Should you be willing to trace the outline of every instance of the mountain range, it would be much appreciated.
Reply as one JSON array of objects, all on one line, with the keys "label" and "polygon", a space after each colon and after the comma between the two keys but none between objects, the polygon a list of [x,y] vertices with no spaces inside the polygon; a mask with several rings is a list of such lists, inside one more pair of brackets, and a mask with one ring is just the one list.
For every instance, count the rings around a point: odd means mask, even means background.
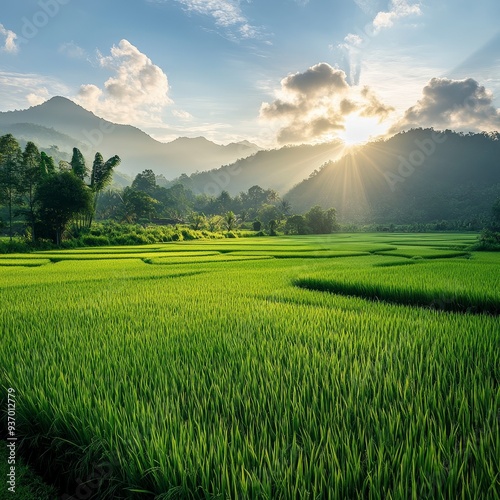
[{"label": "mountain range", "polygon": [[25,110],[0,113],[0,135],[11,133],[22,143],[31,140],[57,159],[69,159],[73,147],[79,147],[90,163],[96,149],[106,157],[118,154],[123,160],[115,176],[115,183],[119,185],[130,183],[130,177],[146,169],[154,170],[160,185],[169,186],[180,183],[194,192],[217,196],[224,190],[233,196],[255,185],[275,190],[290,203],[294,213],[302,213],[315,205],[337,208],[340,221],[347,223],[408,223],[444,220],[471,220],[471,225],[487,216],[496,198],[500,196],[500,133],[463,134],[451,131],[437,132],[432,129],[415,129],[357,147],[347,148],[341,141],[312,145],[287,146],[280,149],[262,150],[248,141],[221,146],[202,138],[179,138],[169,143],[160,143],[135,127],[113,124],[96,116],[68,99],[56,97],[40,105]]},{"label": "mountain range", "polygon": [[194,173],[189,176],[184,175],[172,181],[171,185],[179,182],[196,193],[202,193],[212,196],[217,196],[224,190],[233,196],[255,185],[268,189],[273,189],[281,195],[285,194],[295,185],[301,182],[325,163],[340,158],[345,151],[345,147],[341,140],[313,145],[305,145],[283,147],[279,149],[265,150],[260,151],[246,158],[240,159],[233,163],[210,171]]},{"label": "mountain range", "polygon": [[294,211],[300,213],[317,204],[325,208],[336,207],[340,220],[346,222],[369,223],[424,223],[443,220],[454,221],[468,219],[472,227],[489,215],[492,205],[500,195],[500,133],[463,134],[449,130],[437,133],[432,129],[414,129],[383,140],[373,142],[351,150],[338,161],[326,163],[320,170],[290,190],[285,197],[291,204]]},{"label": "mountain range", "polygon": [[11,133],[20,141],[31,140],[43,149],[56,145],[62,153],[70,154],[73,147],[78,147],[90,163],[96,151],[101,152],[105,158],[117,154],[123,160],[118,171],[133,176],[147,168],[170,179],[184,173],[188,174],[201,170],[212,169],[250,155],[258,151],[260,147],[247,141],[225,145],[218,145],[202,137],[194,138],[182,137],[168,143],[160,143],[135,126],[114,124],[98,117],[72,101],[62,97],[54,97],[42,104],[23,110],[0,112],[0,134]]}]

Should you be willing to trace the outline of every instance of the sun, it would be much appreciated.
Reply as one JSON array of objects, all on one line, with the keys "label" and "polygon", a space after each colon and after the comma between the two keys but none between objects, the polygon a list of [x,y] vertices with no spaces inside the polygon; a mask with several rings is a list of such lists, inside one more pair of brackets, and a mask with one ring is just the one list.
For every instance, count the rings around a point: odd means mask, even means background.
[{"label": "sun", "polygon": [[377,136],[381,135],[386,131],[386,126],[374,117],[367,117],[356,114],[350,114],[345,118],[344,125],[344,130],[339,135],[345,144],[351,146],[365,143]]}]

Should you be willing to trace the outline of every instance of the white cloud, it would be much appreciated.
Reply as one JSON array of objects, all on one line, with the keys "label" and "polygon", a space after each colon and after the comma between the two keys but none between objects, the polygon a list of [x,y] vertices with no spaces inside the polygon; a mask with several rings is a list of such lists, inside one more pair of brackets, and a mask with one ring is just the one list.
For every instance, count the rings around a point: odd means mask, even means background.
[{"label": "white cloud", "polygon": [[183,5],[186,9],[200,14],[212,16],[218,25],[226,27],[240,24],[244,24],[248,21],[242,14],[241,10],[238,4],[229,0],[175,0],[179,3]]},{"label": "white cloud", "polygon": [[348,46],[354,47],[358,47],[362,46],[363,40],[359,35],[349,33],[344,39],[345,44]]},{"label": "white cloud", "polygon": [[375,0],[353,0],[356,4],[365,14],[369,15],[373,15],[376,11],[376,5],[374,5],[378,2]]},{"label": "white cloud", "polygon": [[367,118],[376,118],[379,122],[386,119],[393,109],[383,104],[373,91],[366,87],[360,88],[349,86],[344,71],[334,68],[326,63],[319,63],[302,73],[298,73],[288,76],[281,81],[281,87],[272,103],[263,103],[260,112],[261,118],[266,121],[275,121],[279,123],[278,142],[284,144],[322,141],[341,135],[345,128],[345,121],[347,116],[354,114]]},{"label": "white cloud", "polygon": [[253,38],[260,38],[262,35],[261,29],[252,25],[243,13],[238,0],[173,0],[182,5],[187,11],[212,17],[216,25],[230,32],[232,36],[237,36],[246,39]]},{"label": "white cloud", "polygon": [[0,51],[4,52],[13,53],[11,54],[17,53],[19,49],[16,43],[17,35],[12,31],[7,29],[0,23],[0,33],[5,39],[3,47],[0,46]]},{"label": "white cloud", "polygon": [[172,115],[177,118],[183,121],[189,121],[193,119],[193,117],[189,112],[182,110],[172,110]]},{"label": "white cloud", "polygon": [[49,99],[51,97],[49,92],[47,88],[46,87],[42,87],[36,91],[28,94],[26,98],[28,101],[30,106],[34,106],[39,105],[43,103]]},{"label": "white cloud", "polygon": [[112,71],[113,75],[104,84],[104,89],[92,84],[82,85],[76,99],[82,106],[111,121],[122,123],[149,124],[161,121],[161,113],[165,107],[173,102],[168,96],[169,86],[167,75],[144,54],[126,40],[121,40],[118,46],[112,46],[111,55],[106,57],[99,54],[99,62],[102,67]]},{"label": "white cloud", "polygon": [[87,59],[88,57],[86,51],[80,47],[72,41],[64,43],[59,47],[58,52],[63,54],[73,59]]},{"label": "white cloud", "polygon": [[341,67],[346,73],[349,84],[358,85],[360,80],[362,63],[361,50],[364,41],[362,37],[356,34],[349,33],[344,39],[344,41],[336,47],[330,45],[330,49],[337,53],[339,58]]},{"label": "white cloud", "polygon": [[[338,58],[340,67],[346,72],[348,78],[348,82],[355,85],[359,84],[361,78],[362,60],[362,56],[370,42],[372,38],[379,34],[382,29],[392,27],[398,19],[410,16],[418,16],[422,14],[420,3],[408,3],[413,0],[391,0],[389,11],[379,11],[375,16],[371,24],[368,24],[364,31],[357,34],[350,33],[344,38],[343,42],[336,45],[331,45],[330,48]],[[376,11],[375,6],[376,2],[369,0],[354,0],[357,5],[367,14],[373,15]]]},{"label": "white cloud", "polygon": [[406,110],[402,119],[393,127],[393,131],[397,131],[417,127],[433,127],[437,129],[449,129],[475,132],[500,130],[500,110],[493,105],[493,95],[487,89],[472,78],[461,80],[453,80],[445,78],[434,78],[424,87],[422,98],[413,106]]},{"label": "white cloud", "polygon": [[422,14],[420,3],[416,3],[410,4],[408,0],[391,0],[391,6],[390,10],[386,12],[384,11],[378,12],[373,21],[374,32],[377,33],[383,29],[392,27],[395,21],[401,18],[415,15],[418,16]]},{"label": "white cloud", "polygon": [[35,74],[27,74],[11,72],[4,72],[0,71],[0,95],[2,95],[1,107],[0,109],[6,111],[16,109],[25,109],[29,106],[39,104],[45,100],[57,95],[68,95],[71,93],[69,88],[56,79],[41,75]]}]

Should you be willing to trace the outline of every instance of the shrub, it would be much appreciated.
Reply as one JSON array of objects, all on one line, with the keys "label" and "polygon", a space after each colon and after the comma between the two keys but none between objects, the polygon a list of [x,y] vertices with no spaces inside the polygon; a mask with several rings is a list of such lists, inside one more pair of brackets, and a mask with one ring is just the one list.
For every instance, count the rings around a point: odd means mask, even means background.
[{"label": "shrub", "polygon": [[14,238],[12,241],[0,241],[0,253],[23,253],[27,252],[31,250],[31,246],[26,240]]},{"label": "shrub", "polygon": [[89,234],[91,235],[86,235],[81,237],[81,241],[83,245],[88,246],[106,246],[110,244],[108,237],[101,235],[95,235]]}]

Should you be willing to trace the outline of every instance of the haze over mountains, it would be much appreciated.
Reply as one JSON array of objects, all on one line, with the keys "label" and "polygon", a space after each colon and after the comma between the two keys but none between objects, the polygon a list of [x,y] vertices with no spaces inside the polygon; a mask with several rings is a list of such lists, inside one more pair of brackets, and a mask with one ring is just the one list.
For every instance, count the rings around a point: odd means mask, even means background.
[{"label": "haze over mountains", "polygon": [[354,149],[338,161],[325,164],[322,169],[290,190],[285,197],[291,203],[293,210],[299,213],[317,203],[325,208],[333,206],[337,209],[340,219],[346,222],[371,222],[383,224],[395,223],[408,224],[421,222],[469,220],[472,225],[488,216],[495,199],[500,197],[500,133],[466,134],[449,131],[438,133],[431,129],[415,129],[397,135],[385,141],[374,142]]},{"label": "haze over mountains", "polygon": [[68,99],[61,97],[55,97],[42,104],[25,110],[0,113],[0,134],[11,133],[21,140],[32,140],[40,147],[58,146],[61,151],[71,152],[72,147],[78,147],[90,162],[96,151],[101,152],[105,158],[118,154],[122,160],[119,170],[123,173],[133,176],[145,169],[150,169],[171,179],[183,173],[189,174],[199,170],[212,169],[250,155],[259,150],[258,146],[246,141],[231,144],[224,146],[216,144],[202,137],[194,138],[179,138],[169,143],[158,142],[134,126],[113,124],[95,115]]},{"label": "haze over mountains", "polygon": [[251,156],[238,160],[232,164],[205,172],[194,173],[188,177],[182,176],[171,183],[179,182],[196,193],[202,193],[212,196],[217,196],[224,190],[233,196],[255,185],[274,190],[283,195],[326,162],[338,159],[345,153],[345,145],[340,141],[313,145],[305,145],[284,147],[279,149],[260,151]]},{"label": "haze over mountains", "polygon": [[348,149],[341,141],[312,145],[289,146],[274,150],[259,150],[257,146],[247,141],[221,146],[202,138],[180,138],[168,143],[160,143],[135,127],[111,124],[64,98],[58,97],[27,110],[0,113],[0,135],[11,133],[21,141],[31,140],[58,156],[69,159],[72,147],[79,147],[90,162],[96,149],[106,157],[117,154],[123,159],[118,171],[133,176],[146,169],[153,170],[165,187],[180,183],[195,193],[217,196],[224,190],[233,196],[256,185],[266,189],[273,189],[290,202],[294,213],[301,213],[318,204],[325,208],[336,207],[341,222],[395,224],[444,220],[451,221],[468,219],[472,223],[487,216],[496,198],[500,196],[500,137],[498,133],[466,134],[449,131],[439,134],[430,129],[416,129],[401,133],[391,138]]}]

